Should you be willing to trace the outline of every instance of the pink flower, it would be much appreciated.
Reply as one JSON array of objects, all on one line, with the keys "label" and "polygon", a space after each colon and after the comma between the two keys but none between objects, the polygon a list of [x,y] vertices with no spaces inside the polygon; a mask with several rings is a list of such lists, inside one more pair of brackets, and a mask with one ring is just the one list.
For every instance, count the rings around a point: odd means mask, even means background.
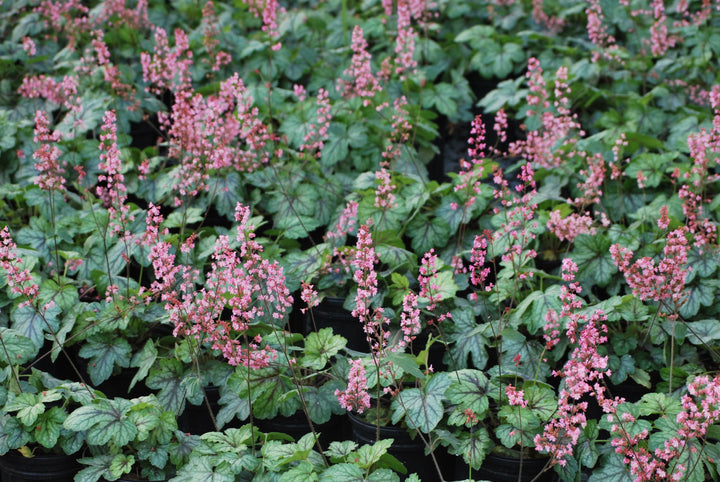
[{"label": "pink flower", "polygon": [[34,283],[30,270],[21,268],[23,263],[17,254],[17,247],[10,234],[8,227],[6,225],[0,232],[0,267],[6,271],[6,279],[12,293],[23,296],[27,299],[22,305],[30,305],[36,301],[39,290],[38,286]]},{"label": "pink flower", "polygon": [[143,80],[149,84],[146,90],[159,95],[166,89],[177,92],[189,89],[191,81],[190,68],[193,64],[192,53],[189,49],[189,41],[184,31],[178,28],[174,32],[176,46],[171,50],[168,40],[166,31],[158,26],[155,30],[155,46],[153,54],[141,53],[141,63],[143,74]]},{"label": "pink flower", "polygon": [[375,192],[375,201],[374,206],[386,210],[392,209],[394,205],[395,197],[393,193],[397,187],[392,182],[391,173],[383,167],[375,173],[376,180],[380,182]]},{"label": "pink flower", "polygon": [[124,176],[121,172],[122,166],[120,155],[117,145],[116,122],[115,111],[105,111],[100,137],[100,162],[97,167],[105,173],[98,176],[98,181],[105,184],[96,187],[96,193],[103,201],[108,210],[110,222],[111,233],[125,235],[127,223],[134,219],[129,213],[129,208],[126,204],[127,190],[124,184]]},{"label": "pink flower", "polygon": [[37,51],[35,43],[30,37],[24,37],[22,38],[23,44],[23,48],[29,57],[36,55]]},{"label": "pink flower", "polygon": [[576,213],[572,213],[566,217],[562,218],[559,210],[555,210],[550,213],[549,220],[546,226],[553,233],[562,241],[566,240],[572,242],[579,234],[594,234],[596,231],[592,226],[593,219],[587,213],[580,215]]},{"label": "pink flower", "polygon": [[301,296],[302,301],[306,303],[307,307],[301,309],[302,313],[306,313],[307,309],[312,308],[318,306],[320,302],[317,291],[314,288],[312,284],[309,284],[303,281],[301,284],[302,289]]},{"label": "pink flower", "polygon": [[[308,132],[304,138],[304,142],[299,148],[300,151],[306,151],[311,153],[315,157],[319,159],[322,154],[322,150],[324,143],[329,137],[328,131],[332,117],[331,112],[331,107],[328,92],[324,89],[320,87],[317,97],[317,124],[311,122],[308,127]],[[304,98],[304,88],[300,93]]]},{"label": "pink flower", "polygon": [[507,385],[505,389],[509,404],[513,406],[527,407],[528,401],[524,399],[524,390],[516,390],[513,385]]},{"label": "pink flower", "polygon": [[330,240],[335,240],[344,239],[347,234],[352,234],[355,232],[357,221],[357,217],[358,203],[355,201],[348,201],[333,231],[328,231],[326,237]]},{"label": "pink flower", "polygon": [[354,270],[353,277],[358,286],[355,298],[356,306],[352,312],[353,316],[358,318],[363,325],[367,340],[371,347],[374,359],[378,360],[386,346],[391,332],[386,328],[390,321],[384,316],[384,309],[381,307],[371,310],[371,300],[378,292],[377,274],[374,266],[376,259],[372,238],[367,225],[362,225],[357,235],[356,249],[351,263]]},{"label": "pink flower", "polygon": [[361,27],[357,25],[353,28],[352,39],[352,49],[354,53],[352,59],[351,66],[344,72],[344,76],[349,78],[349,80],[339,80],[337,89],[342,93],[344,98],[360,97],[363,98],[363,105],[367,106],[376,93],[381,90],[378,80],[373,76],[370,62],[372,57],[367,51],[368,44],[363,35],[363,31]]},{"label": "pink flower", "polygon": [[337,388],[334,393],[342,407],[349,411],[356,410],[361,414],[366,408],[370,408],[370,397],[367,391],[367,382],[365,369],[361,358],[356,360],[351,360],[351,365],[348,380],[347,389],[342,391]]},{"label": "pink flower", "polygon": [[61,138],[58,132],[50,132],[48,118],[44,111],[37,110],[35,118],[35,134],[34,141],[40,143],[40,147],[33,153],[33,158],[38,161],[34,165],[35,169],[41,172],[36,178],[35,182],[41,189],[51,191],[61,191],[65,189],[65,184],[64,169],[59,162],[61,152],[57,144]]}]

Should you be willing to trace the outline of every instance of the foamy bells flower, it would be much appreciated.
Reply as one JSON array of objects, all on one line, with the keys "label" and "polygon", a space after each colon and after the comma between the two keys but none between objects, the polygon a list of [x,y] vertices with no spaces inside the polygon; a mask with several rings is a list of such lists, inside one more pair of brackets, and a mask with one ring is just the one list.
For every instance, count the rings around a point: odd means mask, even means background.
[{"label": "foamy bells flower", "polygon": [[351,365],[348,377],[348,384],[346,390],[336,389],[334,393],[342,407],[349,411],[355,410],[361,414],[366,408],[370,408],[370,397],[367,391],[367,385],[366,372],[361,358],[356,360],[351,360]]},{"label": "foamy bells flower", "polygon": [[61,152],[57,144],[61,138],[59,132],[51,132],[49,128],[49,121],[45,112],[38,110],[35,117],[35,133],[34,141],[40,144],[39,148],[34,152],[33,157],[37,162],[34,164],[34,168],[39,171],[39,175],[35,178],[35,184],[44,190],[51,191],[56,190],[61,191],[65,189],[65,179],[64,174],[65,170],[59,162]]}]

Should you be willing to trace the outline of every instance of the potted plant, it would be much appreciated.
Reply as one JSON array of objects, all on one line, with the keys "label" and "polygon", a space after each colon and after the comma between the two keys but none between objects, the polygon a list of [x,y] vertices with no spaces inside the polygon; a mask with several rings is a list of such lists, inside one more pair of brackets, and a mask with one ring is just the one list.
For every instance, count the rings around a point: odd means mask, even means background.
[{"label": "potted plant", "polygon": [[190,453],[199,442],[198,437],[178,431],[175,413],[165,409],[154,395],[150,395],[131,400],[119,398],[112,399],[98,398],[74,410],[63,422],[63,428],[83,435],[90,451],[77,461],[87,466],[78,473],[79,479],[88,481],[107,480],[168,480],[187,460]]},{"label": "potted plant", "polygon": [[71,411],[79,405],[87,403],[98,395],[80,383],[59,380],[45,373],[33,369],[31,374],[22,378],[19,384],[4,393],[2,428],[0,468],[4,476],[17,478],[21,480],[39,480],[49,476],[57,479],[71,481],[80,468],[77,460],[84,443],[85,438],[83,433],[77,433],[63,426]]}]

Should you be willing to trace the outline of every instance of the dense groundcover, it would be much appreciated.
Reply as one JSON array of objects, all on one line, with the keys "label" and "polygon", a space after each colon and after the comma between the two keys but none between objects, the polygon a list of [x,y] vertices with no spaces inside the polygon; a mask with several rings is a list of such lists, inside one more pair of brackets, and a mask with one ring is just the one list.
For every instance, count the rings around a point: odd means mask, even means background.
[{"label": "dense groundcover", "polygon": [[720,3],[711,1],[577,0],[226,0],[2,0],[0,9],[0,471],[4,480],[341,481],[447,480],[570,481],[717,480],[720,469],[720,306],[717,302],[720,137]]}]

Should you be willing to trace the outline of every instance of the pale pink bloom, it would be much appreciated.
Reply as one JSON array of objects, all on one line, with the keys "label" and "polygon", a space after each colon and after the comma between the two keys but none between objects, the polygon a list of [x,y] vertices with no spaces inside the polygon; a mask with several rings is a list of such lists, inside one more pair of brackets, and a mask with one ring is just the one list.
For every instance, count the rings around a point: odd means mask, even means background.
[{"label": "pale pink bloom", "polygon": [[335,394],[341,406],[349,411],[355,410],[361,414],[366,408],[370,408],[370,397],[367,391],[367,382],[365,369],[361,358],[356,360],[351,360],[351,365],[348,380],[347,389],[342,391],[336,388]]},{"label": "pale pink bloom", "polygon": [[34,181],[41,189],[51,191],[56,190],[61,191],[65,189],[64,167],[59,161],[61,153],[60,149],[57,144],[60,140],[60,134],[57,132],[51,132],[49,128],[49,122],[45,112],[38,110],[35,117],[35,134],[34,141],[41,145],[34,153],[33,158],[37,161],[33,167],[40,172]]},{"label": "pale pink bloom", "polygon": [[353,28],[352,37],[352,45],[353,55],[350,67],[344,71],[343,76],[350,80],[339,80],[337,88],[345,98],[359,97],[363,98],[363,105],[368,106],[370,101],[381,88],[378,81],[372,73],[371,64],[371,56],[367,51],[368,44],[363,35],[363,31],[361,27],[357,25]]},{"label": "pale pink bloom", "polygon": [[36,45],[32,38],[28,37],[23,37],[22,42],[23,40],[23,48],[29,57],[35,56],[37,52]]},{"label": "pale pink bloom", "polygon": [[7,226],[0,230],[0,267],[6,271],[6,279],[12,293],[23,296],[26,300],[20,305],[23,306],[33,304],[37,299],[39,291],[38,285],[33,282],[33,278],[28,268],[22,269],[23,261],[18,257],[17,250],[17,246],[14,242]]},{"label": "pale pink bloom", "polygon": [[524,399],[524,390],[518,390],[512,385],[506,385],[505,392],[508,398],[508,401],[511,406],[527,407],[528,401]]},{"label": "pale pink bloom", "polygon": [[555,210],[550,213],[549,220],[546,227],[562,241],[567,241],[572,242],[579,234],[593,234],[597,231],[592,226],[593,220],[587,212],[582,215],[576,213],[572,213],[566,217],[562,218],[559,210]]}]

